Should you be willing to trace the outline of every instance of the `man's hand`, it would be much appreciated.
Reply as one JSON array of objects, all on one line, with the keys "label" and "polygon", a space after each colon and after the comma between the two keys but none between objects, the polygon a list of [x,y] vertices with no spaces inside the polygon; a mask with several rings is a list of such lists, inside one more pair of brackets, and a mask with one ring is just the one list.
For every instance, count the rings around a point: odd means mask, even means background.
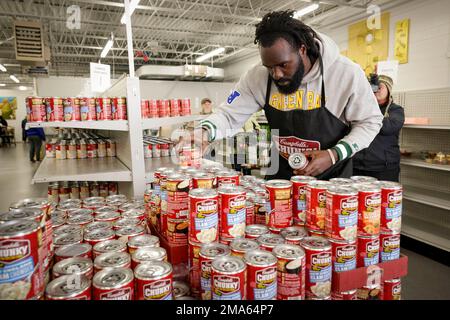
[{"label": "man's hand", "polygon": [[[324,172],[332,166],[332,161],[330,156],[327,150],[322,150],[318,151],[305,151],[304,154],[310,161],[306,168],[302,170],[294,170],[294,174],[296,175],[313,176],[317,176]],[[332,150],[333,154],[335,155],[335,159],[337,159],[336,151]]]},{"label": "man's hand", "polygon": [[207,149],[209,145],[208,138],[208,133],[206,129],[200,129],[202,128],[198,129],[195,129],[185,133],[184,135],[180,137],[178,142],[175,147],[175,151],[180,152],[183,148],[184,147],[188,147],[190,148],[195,146],[199,148],[200,148],[202,156],[204,154]]}]

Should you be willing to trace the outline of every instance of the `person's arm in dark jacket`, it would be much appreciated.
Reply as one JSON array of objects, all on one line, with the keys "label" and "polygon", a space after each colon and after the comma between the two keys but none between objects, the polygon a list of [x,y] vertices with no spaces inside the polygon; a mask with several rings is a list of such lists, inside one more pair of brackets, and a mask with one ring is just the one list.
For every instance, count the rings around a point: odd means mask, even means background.
[{"label": "person's arm in dark jacket", "polygon": [[41,139],[41,140],[45,141],[46,140],[45,133],[43,128],[38,128],[39,130],[39,135]]},{"label": "person's arm in dark jacket", "polygon": [[380,131],[380,135],[390,135],[398,133],[402,128],[404,124],[405,118],[404,110],[401,106],[394,104],[390,106],[388,113],[389,116],[384,118],[383,121],[383,125]]}]

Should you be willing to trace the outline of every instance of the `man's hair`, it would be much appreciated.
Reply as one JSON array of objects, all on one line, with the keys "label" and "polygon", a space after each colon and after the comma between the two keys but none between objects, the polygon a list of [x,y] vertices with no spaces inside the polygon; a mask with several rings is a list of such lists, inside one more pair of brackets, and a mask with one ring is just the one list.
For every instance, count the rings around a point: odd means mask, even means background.
[{"label": "man's hair", "polygon": [[303,45],[306,47],[308,56],[312,59],[317,59],[320,54],[319,48],[314,40],[318,38],[317,33],[310,27],[299,20],[294,18],[294,11],[289,10],[287,11],[279,11],[271,12],[265,15],[260,23],[259,22],[256,26],[255,38],[254,43],[264,47],[270,47],[280,38],[285,39],[294,49],[298,50]]},{"label": "man's hair", "polygon": [[213,103],[212,102],[209,98],[203,98],[201,101],[201,103],[202,105],[209,102],[209,103]]}]

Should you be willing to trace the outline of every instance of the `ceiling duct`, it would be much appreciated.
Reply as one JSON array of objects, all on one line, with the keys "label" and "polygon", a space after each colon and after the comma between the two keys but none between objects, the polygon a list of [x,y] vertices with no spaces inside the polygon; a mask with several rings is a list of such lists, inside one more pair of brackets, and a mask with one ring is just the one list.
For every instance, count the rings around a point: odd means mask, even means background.
[{"label": "ceiling duct", "polygon": [[201,65],[189,65],[175,66],[153,65],[143,65],[136,71],[136,75],[141,79],[152,80],[173,80],[196,81],[224,81],[224,69],[218,68],[213,68]]},{"label": "ceiling duct", "polygon": [[44,40],[42,24],[36,21],[14,21],[14,35],[15,39],[16,59],[19,61],[45,61],[46,55],[44,44]]}]

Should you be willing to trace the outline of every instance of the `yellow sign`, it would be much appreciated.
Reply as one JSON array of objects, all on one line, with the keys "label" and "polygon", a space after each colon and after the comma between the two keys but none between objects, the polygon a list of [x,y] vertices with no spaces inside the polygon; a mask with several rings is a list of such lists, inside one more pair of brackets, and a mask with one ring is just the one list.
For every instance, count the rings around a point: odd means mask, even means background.
[{"label": "yellow sign", "polygon": [[380,61],[384,61],[388,59],[389,37],[389,31],[390,13],[387,12],[382,14],[379,18],[380,23],[379,28],[369,29],[367,20],[363,20],[354,24],[349,26],[349,43],[347,53],[349,58],[360,65],[367,75],[376,71],[376,64]]},{"label": "yellow sign", "polygon": [[408,63],[409,36],[409,28],[410,20],[408,19],[396,22],[395,34],[395,38],[394,51],[395,60],[398,60],[400,64]]}]

